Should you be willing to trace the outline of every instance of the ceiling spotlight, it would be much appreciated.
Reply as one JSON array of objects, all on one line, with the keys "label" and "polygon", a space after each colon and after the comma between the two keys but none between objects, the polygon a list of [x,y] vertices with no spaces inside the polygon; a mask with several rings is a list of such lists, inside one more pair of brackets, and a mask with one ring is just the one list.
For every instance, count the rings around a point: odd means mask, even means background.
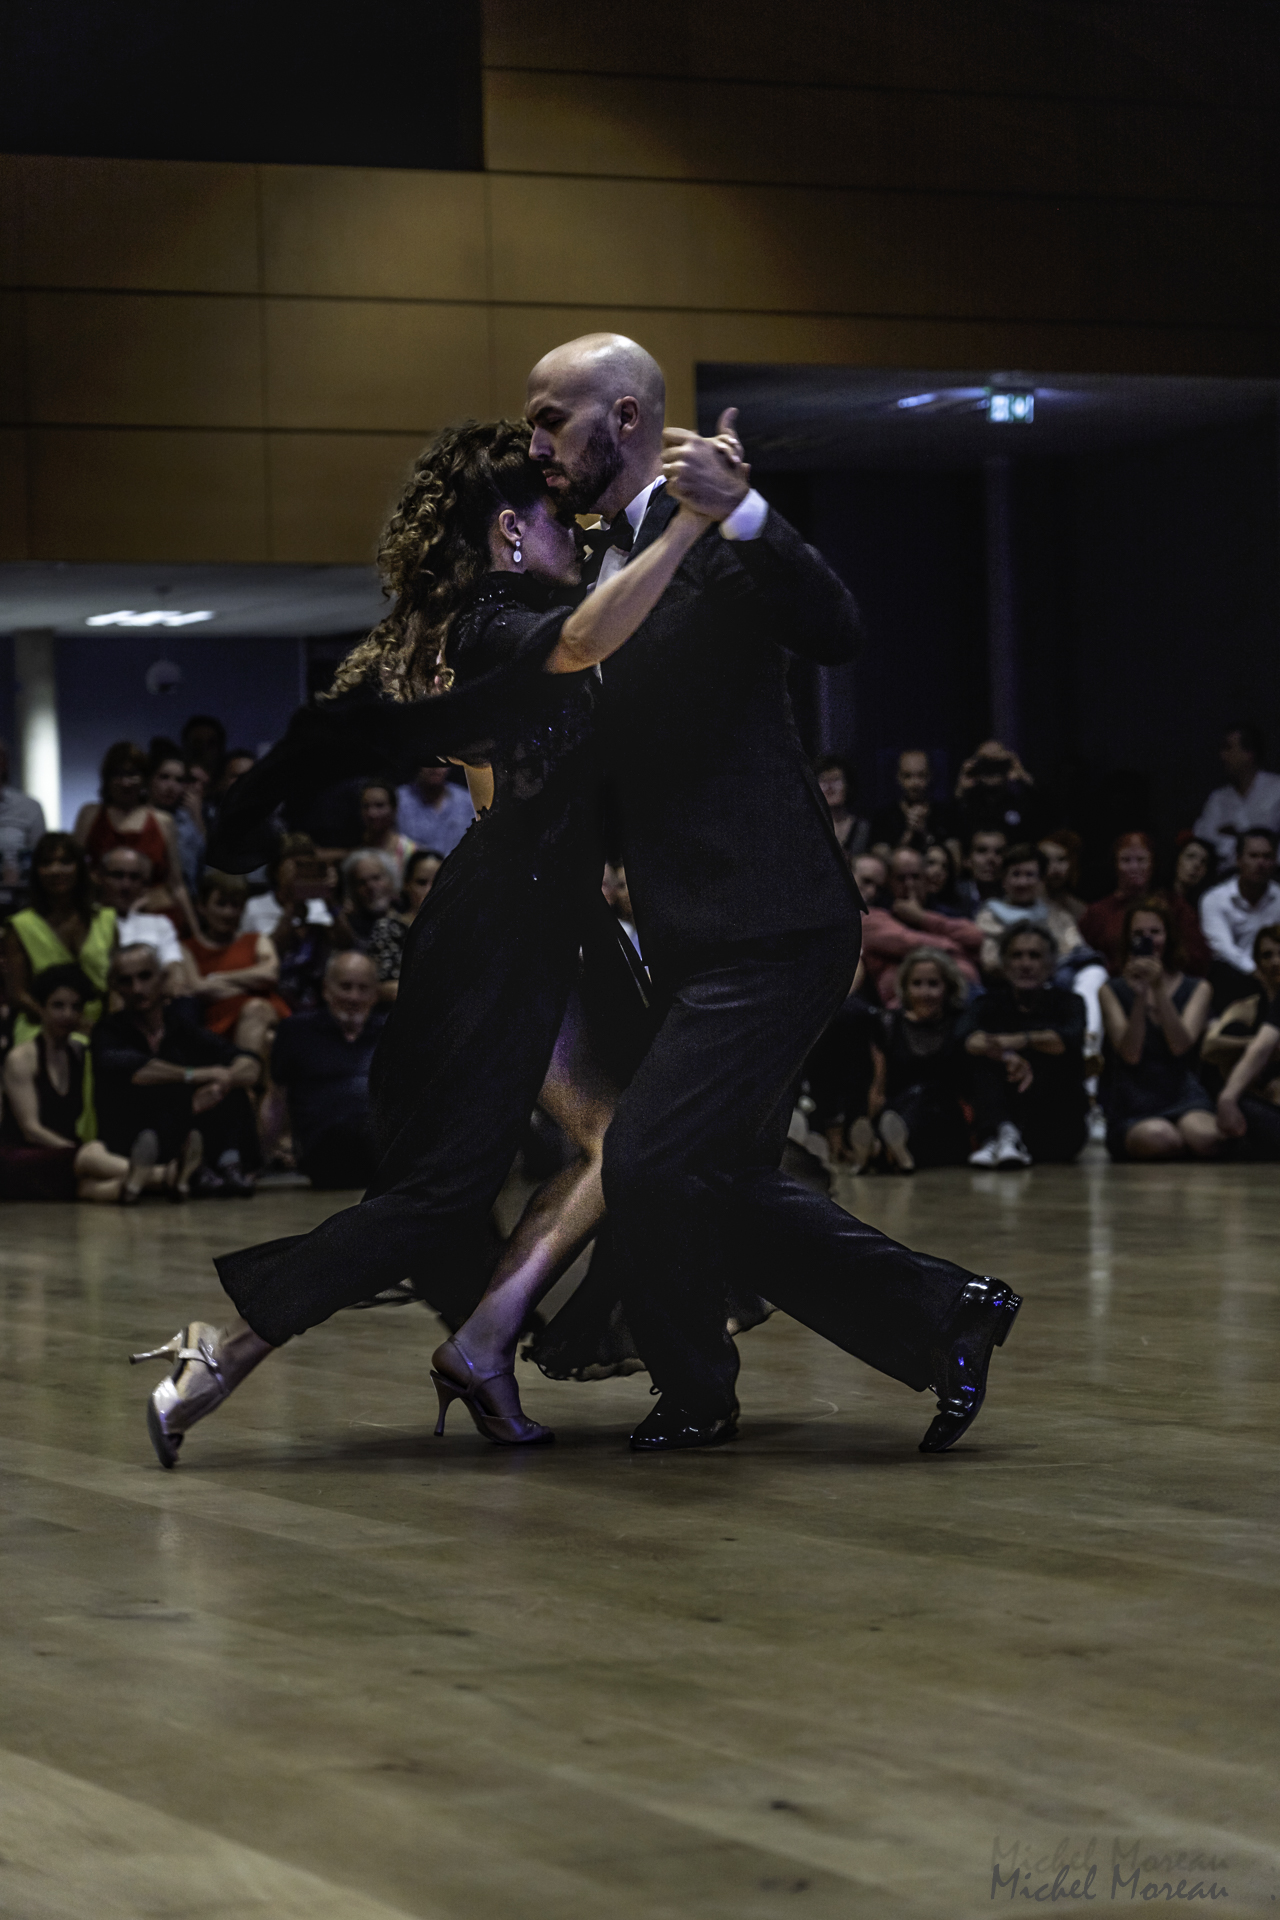
[{"label": "ceiling spotlight", "polygon": [[987,407],[988,420],[992,423],[1014,423],[1031,424],[1034,419],[1035,396],[1033,392],[992,392],[989,397]]},{"label": "ceiling spotlight", "polygon": [[137,612],[130,610],[119,610],[114,612],[87,617],[85,623],[92,627],[114,626],[132,628],[166,627],[175,628],[210,620],[216,616],[213,610],[186,611],[156,610]]}]

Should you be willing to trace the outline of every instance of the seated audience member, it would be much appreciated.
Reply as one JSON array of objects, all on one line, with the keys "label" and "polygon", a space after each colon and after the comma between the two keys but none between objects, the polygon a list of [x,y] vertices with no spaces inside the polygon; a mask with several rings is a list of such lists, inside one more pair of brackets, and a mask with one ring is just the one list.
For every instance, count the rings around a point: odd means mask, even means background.
[{"label": "seated audience member", "polygon": [[134,1202],[147,1187],[165,1186],[168,1170],[156,1166],[148,1137],[136,1144],[133,1160],[111,1153],[97,1137],[85,1038],[79,1030],[86,1001],[93,993],[92,985],[76,965],[59,965],[44,969],[31,984],[31,995],[42,1010],[40,1032],[8,1053],[4,1069],[5,1118],[0,1128],[0,1197],[16,1200],[79,1200],[99,1203]]},{"label": "seated audience member", "polygon": [[450,782],[448,768],[442,765],[431,765],[419,769],[413,780],[396,790],[397,813],[401,829],[416,845],[436,851],[443,857],[452,852],[474,820],[474,810],[467,789]]},{"label": "seated audience member", "polygon": [[865,1129],[856,1122],[850,1133],[856,1155],[877,1156],[877,1144],[891,1168],[907,1174],[919,1167],[963,1164],[971,1147],[963,1100],[967,1079],[967,1060],[959,1033],[960,1011],[966,999],[966,985],[951,954],[923,947],[905,958],[898,971],[895,999],[901,1005],[880,1015],[872,1042],[873,1078],[868,1098],[868,1119]]},{"label": "seated audience member", "polygon": [[[1083,940],[1102,955],[1112,975],[1120,973],[1123,963],[1123,928],[1128,911],[1136,901],[1162,897],[1154,894],[1154,848],[1146,832],[1133,831],[1121,834],[1113,845],[1117,886],[1113,892],[1088,907],[1079,924]],[[1207,977],[1212,963],[1195,912],[1183,901],[1174,897],[1168,904],[1180,951],[1197,977]]]},{"label": "seated audience member", "polygon": [[144,783],[148,770],[147,758],[133,742],[116,742],[105,754],[100,771],[100,801],[81,806],[75,822],[74,837],[83,846],[91,866],[99,868],[106,854],[118,846],[128,847],[142,854],[149,863],[149,886],[142,900],[137,903],[148,911],[173,915],[179,928],[194,932],[195,918],[182,873],[181,860],[173,822],[148,803]]},{"label": "seated audience member", "polygon": [[957,893],[957,866],[950,847],[945,841],[936,841],[923,853],[925,889],[924,904],[928,911],[950,918],[966,918]]},{"label": "seated audience member", "polygon": [[1258,983],[1253,992],[1230,1004],[1208,1024],[1201,1047],[1200,1056],[1202,1069],[1218,1073],[1226,1080],[1269,1014],[1272,1004],[1280,995],[1280,928],[1280,924],[1262,928],[1253,943],[1253,968]]},{"label": "seated audience member", "polygon": [[98,895],[103,905],[115,911],[116,945],[149,944],[156,949],[164,969],[166,994],[173,998],[191,991],[189,961],[169,916],[142,910],[140,903],[147,894],[150,881],[150,863],[145,855],[123,844],[108,851],[100,861],[96,874]]},{"label": "seated audience member", "polygon": [[331,863],[317,856],[313,841],[304,834],[287,834],[281,839],[267,867],[268,891],[247,898],[238,932],[263,934],[273,939],[293,925],[333,926],[330,898],[336,889],[336,872]]},{"label": "seated audience member", "polygon": [[625,867],[620,863],[616,864],[605,863],[602,883],[602,894],[636,952],[640,954],[640,944],[627,882]]},{"label": "seated audience member", "polygon": [[330,904],[336,895],[337,872],[330,862],[318,854],[306,835],[286,835],[267,868],[271,892],[249,898],[240,922],[240,932],[264,933],[271,942],[279,961],[278,994],[294,1013],[321,1005],[324,969],[330,956],[333,915]]},{"label": "seated audience member", "polygon": [[213,716],[196,714],[189,717],[182,727],[180,738],[182,754],[189,767],[201,767],[209,783],[215,779],[226,757],[226,731],[222,722]]},{"label": "seated audience member", "polygon": [[871,835],[869,822],[857,814],[852,803],[856,789],[851,769],[846,761],[836,755],[825,755],[815,760],[813,769],[828,807],[836,837],[847,859],[851,860],[867,849]]},{"label": "seated audience member", "polygon": [[1274,835],[1280,834],[1280,775],[1260,770],[1266,742],[1260,729],[1252,725],[1232,725],[1225,730],[1219,755],[1228,781],[1210,793],[1193,831],[1214,846],[1220,870],[1225,873],[1235,866],[1240,833],[1248,827],[1264,827]]},{"label": "seated audience member", "polygon": [[1087,905],[1079,895],[1081,859],[1083,844],[1079,835],[1069,828],[1058,828],[1040,839],[1038,848],[1043,860],[1043,882],[1045,895],[1050,903],[1063,909],[1078,926]]},{"label": "seated audience member", "polygon": [[1000,972],[1000,944],[1004,934],[1014,925],[1028,922],[1044,928],[1053,941],[1057,961],[1064,959],[1082,945],[1079,929],[1071,915],[1045,897],[1043,885],[1043,857],[1031,845],[1021,844],[1009,847],[1002,858],[1001,892],[986,899],[973,918],[985,936],[979,962],[985,976]]},{"label": "seated audience member", "polygon": [[889,898],[887,861],[879,855],[870,852],[857,856],[852,863],[853,876],[867,910],[887,905]]},{"label": "seated audience member", "polygon": [[1259,933],[1255,960],[1265,991],[1253,1000],[1252,1029],[1226,1073],[1226,1082],[1218,1098],[1217,1117],[1220,1130],[1233,1145],[1233,1157],[1257,1160],[1280,1160],[1280,1000],[1275,996],[1280,985],[1280,926]]},{"label": "seated audience member", "polygon": [[1085,1007],[1079,994],[1050,983],[1058,948],[1048,927],[1027,921],[1005,928],[998,947],[1001,981],[971,1004],[962,1023],[965,1049],[972,1061],[975,1131],[979,1144],[968,1164],[982,1168],[1025,1166],[1037,1161],[1071,1162],[1079,1155],[1087,1135],[1087,1101],[1083,1082]]},{"label": "seated audience member", "polygon": [[205,791],[203,809],[206,831],[211,833],[216,824],[219,810],[231,786],[256,763],[256,755],[246,747],[230,749],[223,757]]},{"label": "seated audience member", "polygon": [[415,841],[400,831],[397,820],[397,795],[395,787],[385,781],[365,781],[361,788],[360,803],[363,848],[385,853],[395,862],[398,879],[402,878],[406,861],[415,848]]},{"label": "seated audience member", "polygon": [[1016,754],[996,739],[985,740],[961,768],[956,787],[956,815],[959,838],[963,844],[971,840],[973,834],[982,828],[1000,830],[1010,838],[1022,841],[1034,839],[1037,831],[1037,815],[1032,780]]},{"label": "seated audience member", "polygon": [[4,929],[4,963],[7,1001],[15,1014],[13,1038],[15,1045],[34,1038],[41,1025],[42,1011],[29,992],[34,976],[51,966],[76,963],[89,979],[93,995],[84,1008],[84,1024],[91,1025],[101,1012],[116,935],[115,912],[93,901],[87,858],[72,835],[56,831],[44,834],[33,849],[30,882],[30,905],[12,916]]},{"label": "seated audience member", "polygon": [[900,848],[892,855],[888,864],[889,906],[872,908],[864,918],[862,955],[868,975],[882,1006],[897,1006],[897,974],[902,960],[914,950],[926,946],[949,957],[960,976],[976,986],[978,982],[977,961],[984,937],[969,920],[930,913],[924,906],[924,861],[912,848]]},{"label": "seated audience member", "polygon": [[1165,901],[1136,901],[1127,909],[1122,928],[1123,971],[1103,987],[1100,1000],[1110,1049],[1103,1090],[1108,1150],[1113,1159],[1166,1160],[1184,1156],[1208,1157],[1218,1152],[1223,1139],[1214,1117],[1214,1104],[1194,1069],[1195,1051],[1210,1013],[1210,983],[1182,972],[1176,923]]},{"label": "seated audience member", "polygon": [[910,847],[924,855],[933,845],[952,842],[954,858],[959,855],[959,825],[955,807],[950,803],[931,800],[929,794],[932,776],[929,755],[924,749],[907,749],[899,755],[896,772],[897,798],[873,814],[870,824],[870,845],[886,859],[899,847]]},{"label": "seated audience member", "polygon": [[1280,886],[1276,880],[1276,838],[1268,829],[1250,828],[1239,835],[1236,874],[1204,894],[1200,903],[1200,922],[1212,959],[1211,977],[1219,1004],[1248,992],[1253,983],[1253,942],[1263,928],[1280,920]]},{"label": "seated audience member", "polygon": [[1003,858],[1008,842],[1005,832],[997,828],[979,828],[969,835],[963,865],[965,869],[956,883],[956,899],[966,918],[974,919],[982,904],[999,893]]},{"label": "seated audience member", "polygon": [[380,999],[385,1002],[395,1000],[407,925],[394,910],[394,901],[400,889],[399,875],[390,856],[379,850],[355,851],[342,864],[345,903],[337,918],[333,932],[333,946],[340,950],[354,949],[372,957],[377,969]]},{"label": "seated audience member", "polygon": [[1205,893],[1215,884],[1217,865],[1216,851],[1212,843],[1194,835],[1188,835],[1181,842],[1176,855],[1171,895],[1184,901],[1198,917],[1200,903]]},{"label": "seated audience member", "polygon": [[9,784],[9,749],[6,741],[0,738],[0,921],[25,906],[33,849],[46,830],[43,809],[38,801]]},{"label": "seated audience member", "polygon": [[94,1081],[100,1136],[110,1152],[122,1157],[133,1154],[144,1134],[154,1135],[154,1156],[161,1163],[175,1162],[174,1197],[249,1197],[255,1190],[244,1169],[257,1164],[256,1128],[249,1093],[262,1076],[260,1059],[197,1023],[181,1007],[164,1001],[162,972],[157,954],[147,945],[119,949],[112,964],[111,985],[121,1002],[121,1011],[102,1016],[91,1037]]},{"label": "seated audience member", "polygon": [[202,933],[184,944],[192,966],[189,991],[200,1002],[204,1026],[213,1033],[232,1037],[240,1052],[253,1053],[265,1062],[276,1025],[293,1010],[276,991],[281,966],[274,944],[265,934],[238,932],[247,899],[247,886],[243,877],[207,868],[201,881],[197,900]]},{"label": "seated audience member", "polygon": [[190,898],[194,900],[205,858],[205,838],[201,808],[203,780],[194,780],[179,748],[161,736],[151,740],[147,765],[146,797],[164,826],[172,825],[178,850],[183,880]]},{"label": "seated audience member", "polygon": [[282,1130],[286,1100],[298,1165],[317,1188],[363,1188],[372,1176],[375,1158],[368,1092],[369,1067],[388,1014],[378,1004],[378,973],[370,956],[350,950],[332,955],[326,969],[323,1007],[297,1016],[280,1028],[272,1053],[272,1090],[266,1103],[271,1113],[264,1117],[264,1134],[269,1141]]},{"label": "seated audience member", "polygon": [[806,1062],[805,1075],[814,1107],[810,1120],[811,1129],[826,1136],[831,1163],[851,1163],[856,1173],[864,1172],[878,1145],[868,1119],[868,1101],[875,1070],[871,1046],[879,1032],[878,1015],[858,994],[856,988],[822,1034]]}]

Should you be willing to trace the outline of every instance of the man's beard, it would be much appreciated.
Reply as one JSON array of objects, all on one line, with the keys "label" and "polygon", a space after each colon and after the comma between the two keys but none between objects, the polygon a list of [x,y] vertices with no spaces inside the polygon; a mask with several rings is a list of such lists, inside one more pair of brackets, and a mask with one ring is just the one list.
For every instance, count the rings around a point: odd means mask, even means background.
[{"label": "man's beard", "polygon": [[549,463],[553,471],[563,474],[566,484],[553,490],[558,516],[562,521],[597,510],[598,502],[622,471],[624,464],[621,452],[611,435],[607,423],[602,420],[591,430],[576,473],[572,474],[555,462]]}]

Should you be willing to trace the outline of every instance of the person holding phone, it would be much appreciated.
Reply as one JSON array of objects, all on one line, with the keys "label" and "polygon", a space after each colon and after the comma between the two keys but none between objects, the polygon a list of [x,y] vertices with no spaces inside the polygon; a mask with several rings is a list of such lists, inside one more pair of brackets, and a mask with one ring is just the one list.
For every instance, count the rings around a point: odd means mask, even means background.
[{"label": "person holding phone", "polygon": [[1107,1146],[1112,1159],[1167,1160],[1185,1157],[1207,1158],[1217,1154],[1225,1138],[1215,1118],[1214,1105],[1195,1069],[1196,1052],[1211,1009],[1210,983],[1185,973],[1173,917],[1164,902],[1139,899],[1126,912],[1121,943],[1123,970],[1100,989],[1100,1001],[1108,1045],[1101,1101],[1107,1116]]}]

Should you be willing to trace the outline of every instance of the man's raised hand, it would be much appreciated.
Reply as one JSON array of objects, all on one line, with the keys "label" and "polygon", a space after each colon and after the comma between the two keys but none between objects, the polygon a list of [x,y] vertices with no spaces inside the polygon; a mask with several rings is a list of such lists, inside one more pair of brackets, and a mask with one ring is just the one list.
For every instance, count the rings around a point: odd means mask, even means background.
[{"label": "man's raised hand", "polygon": [[750,489],[750,470],[735,431],[737,408],[727,408],[720,416],[715,437],[704,437],[683,428],[664,429],[663,476],[674,497],[694,511],[716,521],[723,521],[740,505]]}]

